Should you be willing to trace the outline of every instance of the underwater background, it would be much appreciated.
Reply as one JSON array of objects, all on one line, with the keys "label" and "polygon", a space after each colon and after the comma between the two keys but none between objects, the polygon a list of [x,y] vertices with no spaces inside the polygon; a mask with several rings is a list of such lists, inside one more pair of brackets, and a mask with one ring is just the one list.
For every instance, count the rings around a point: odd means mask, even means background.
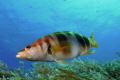
[{"label": "underwater background", "polygon": [[111,61],[114,59],[118,59],[119,56],[116,53],[120,52],[120,4],[120,0],[0,0],[0,60],[7,64],[8,66],[12,68],[16,68],[20,65],[19,61],[23,61],[25,65],[29,68],[31,63],[33,62],[29,61],[23,60],[16,58],[16,56],[17,52],[24,48],[26,45],[30,44],[40,38],[47,34],[60,31],[75,31],[88,37],[90,36],[93,31],[95,38],[95,39],[99,44],[98,48],[92,48],[96,50],[96,53],[94,54],[79,56],[80,60],[93,59],[102,63],[106,60]]}]

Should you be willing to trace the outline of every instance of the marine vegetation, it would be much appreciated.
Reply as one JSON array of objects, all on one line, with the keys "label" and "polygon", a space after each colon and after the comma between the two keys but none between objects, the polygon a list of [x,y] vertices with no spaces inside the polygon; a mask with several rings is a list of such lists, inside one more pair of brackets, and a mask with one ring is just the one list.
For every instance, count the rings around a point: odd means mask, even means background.
[{"label": "marine vegetation", "polygon": [[115,59],[111,61],[106,61],[103,63],[97,62],[99,61],[89,59],[85,60],[75,59],[72,61],[72,64],[68,64],[54,63],[39,62],[35,62],[31,64],[32,68],[26,68],[24,62],[20,61],[18,62],[22,65],[18,68],[14,69],[9,68],[3,61],[0,61],[0,80],[120,80],[120,57],[117,59]]}]

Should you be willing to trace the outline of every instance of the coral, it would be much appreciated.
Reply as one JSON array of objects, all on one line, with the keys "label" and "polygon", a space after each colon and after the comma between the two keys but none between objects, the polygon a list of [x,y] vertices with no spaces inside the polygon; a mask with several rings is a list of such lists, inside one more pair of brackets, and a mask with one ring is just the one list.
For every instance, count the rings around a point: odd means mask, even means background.
[{"label": "coral", "polygon": [[4,62],[0,61],[0,80],[120,80],[120,58],[116,59],[112,60],[114,61],[106,61],[105,63],[101,63],[97,61],[89,59],[83,61],[79,59],[74,59],[72,62],[72,64],[64,64],[53,62],[55,63],[38,62],[34,62],[34,63],[30,65],[32,65],[32,69],[26,69],[25,66],[24,62],[20,61],[19,62],[22,66],[18,67],[20,68],[13,69],[9,68]]}]

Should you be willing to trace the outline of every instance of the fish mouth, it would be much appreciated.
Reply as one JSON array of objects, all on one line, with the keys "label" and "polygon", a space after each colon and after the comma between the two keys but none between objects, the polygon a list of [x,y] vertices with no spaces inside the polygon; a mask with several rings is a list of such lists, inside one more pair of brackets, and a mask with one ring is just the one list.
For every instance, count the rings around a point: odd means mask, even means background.
[{"label": "fish mouth", "polygon": [[15,56],[18,58],[23,59],[27,59],[32,58],[30,57],[32,56],[27,53],[21,52],[17,52],[19,53]]},{"label": "fish mouth", "polygon": [[20,58],[20,55],[16,55],[17,58]]},{"label": "fish mouth", "polygon": [[19,53],[15,56],[18,58],[22,57],[21,56],[21,54]]}]

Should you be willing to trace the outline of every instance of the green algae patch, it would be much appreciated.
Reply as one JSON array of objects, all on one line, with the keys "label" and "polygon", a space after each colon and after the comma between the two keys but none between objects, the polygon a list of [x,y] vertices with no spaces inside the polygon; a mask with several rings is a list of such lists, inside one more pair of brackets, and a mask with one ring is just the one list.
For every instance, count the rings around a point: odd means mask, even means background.
[{"label": "green algae patch", "polygon": [[13,69],[9,68],[4,62],[0,61],[0,80],[120,80],[120,58],[109,61],[107,61],[104,63],[103,64],[95,60],[88,59],[83,61],[79,59],[74,59],[72,62],[72,64],[68,64],[54,63],[52,64],[44,62],[34,62],[32,65],[31,63],[32,68],[28,69],[27,70],[24,66],[24,62],[20,61],[19,62],[22,66],[18,67],[20,68]]}]

